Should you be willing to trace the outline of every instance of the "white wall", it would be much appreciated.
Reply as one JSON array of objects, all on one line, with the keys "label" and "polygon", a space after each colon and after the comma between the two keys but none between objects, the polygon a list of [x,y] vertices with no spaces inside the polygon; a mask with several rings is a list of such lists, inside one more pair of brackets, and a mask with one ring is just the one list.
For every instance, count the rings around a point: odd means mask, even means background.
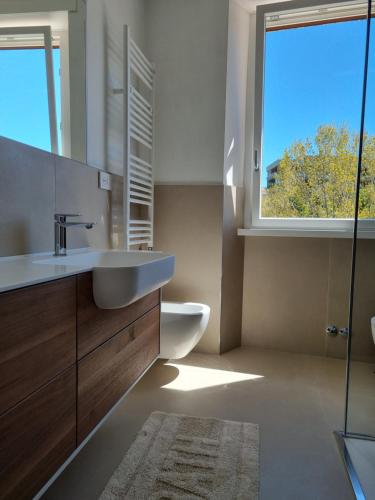
[{"label": "white wall", "polygon": [[123,24],[129,24],[132,36],[156,65],[155,182],[160,183],[242,185],[244,157],[244,133],[249,20],[248,12],[232,0],[96,0],[87,0],[87,82],[88,164],[121,174],[123,166],[123,96],[112,94],[111,89],[123,87]]},{"label": "white wall", "polygon": [[133,38],[140,47],[144,47],[144,0],[87,0],[87,54],[86,58],[87,72],[87,100],[88,146],[87,163],[98,168],[106,169],[114,173],[123,174],[123,97],[119,95],[113,95],[112,88],[123,88],[123,25],[128,23]]},{"label": "white wall", "polygon": [[231,0],[229,7],[228,40],[227,75],[226,102],[225,129],[224,164],[224,184],[228,185],[243,186],[243,180],[245,149],[245,134],[246,100],[248,65],[248,55],[250,20],[250,13],[233,0]]},{"label": "white wall", "polygon": [[145,0],[146,24],[146,51],[151,59],[156,63],[156,126],[155,179],[157,183],[215,184],[223,182],[223,159],[225,111],[227,54],[228,12],[228,0]]}]

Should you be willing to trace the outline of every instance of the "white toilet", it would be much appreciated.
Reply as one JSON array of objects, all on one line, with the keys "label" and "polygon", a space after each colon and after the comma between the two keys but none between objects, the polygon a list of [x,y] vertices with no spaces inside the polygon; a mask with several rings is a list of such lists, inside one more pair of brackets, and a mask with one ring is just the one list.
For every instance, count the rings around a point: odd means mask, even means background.
[{"label": "white toilet", "polygon": [[161,320],[160,343],[160,358],[167,359],[177,359],[185,357],[198,343],[206,329],[209,320],[210,312],[210,307],[203,304],[189,303],[161,302]]}]

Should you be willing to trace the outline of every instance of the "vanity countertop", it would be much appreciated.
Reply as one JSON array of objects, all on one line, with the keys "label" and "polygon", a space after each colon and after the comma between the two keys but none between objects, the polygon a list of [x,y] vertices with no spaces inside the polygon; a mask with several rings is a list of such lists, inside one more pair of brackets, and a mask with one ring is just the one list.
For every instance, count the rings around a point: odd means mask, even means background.
[{"label": "vanity countertop", "polygon": [[22,256],[0,258],[0,293],[54,280],[90,271],[94,272],[93,283],[93,294],[97,306],[104,309],[115,309],[124,307],[168,283],[174,274],[175,257],[158,251],[108,249],[104,250],[89,248],[79,250],[69,251],[67,256],[54,256],[50,254],[33,254]]},{"label": "vanity countertop", "polygon": [[[44,261],[48,258],[52,258],[52,253],[42,253],[37,254],[31,254],[19,256],[5,257],[0,257],[0,292],[3,292],[58,279],[78,274],[92,270],[93,266],[88,263],[80,265],[64,265],[58,264],[52,265],[38,263],[38,261]],[[93,249],[70,250],[69,254],[87,254],[97,251]]]}]

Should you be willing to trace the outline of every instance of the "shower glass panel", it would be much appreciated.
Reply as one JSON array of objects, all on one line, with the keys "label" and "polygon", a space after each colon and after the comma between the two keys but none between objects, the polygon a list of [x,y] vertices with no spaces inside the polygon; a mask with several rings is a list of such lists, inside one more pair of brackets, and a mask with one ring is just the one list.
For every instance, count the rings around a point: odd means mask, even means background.
[{"label": "shower glass panel", "polygon": [[348,342],[347,395],[344,432],[342,436],[342,446],[344,459],[357,498],[375,498],[375,327],[375,240],[372,236],[375,232],[375,40],[373,12],[374,6],[369,3],[368,7],[366,52],[364,77],[364,94],[359,143],[359,167],[357,189],[356,220],[354,235],[351,299],[350,332]]},{"label": "shower glass panel", "polygon": [[[375,239],[368,238],[366,234],[375,223],[375,44],[373,18],[369,20],[370,35],[369,40],[367,82],[363,126],[362,160],[358,191],[359,199],[357,215],[358,221],[354,260],[353,290],[352,305],[352,322],[349,357],[348,402],[346,420],[346,433],[365,435],[375,437],[375,290]],[[374,336],[372,335],[371,320],[374,316]]]}]

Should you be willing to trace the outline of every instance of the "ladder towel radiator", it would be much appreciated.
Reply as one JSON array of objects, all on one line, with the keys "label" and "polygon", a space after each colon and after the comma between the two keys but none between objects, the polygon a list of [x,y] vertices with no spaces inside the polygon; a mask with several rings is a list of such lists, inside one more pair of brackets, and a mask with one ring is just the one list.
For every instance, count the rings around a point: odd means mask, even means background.
[{"label": "ladder towel radiator", "polygon": [[124,89],[113,89],[116,93],[123,91],[124,97],[124,191],[123,195],[124,203],[124,234],[125,246],[127,250],[138,248],[153,248],[154,190],[154,178],[153,174],[154,156],[154,111],[155,89],[155,71],[154,66],[146,57],[130,36],[129,26],[124,25]]}]

